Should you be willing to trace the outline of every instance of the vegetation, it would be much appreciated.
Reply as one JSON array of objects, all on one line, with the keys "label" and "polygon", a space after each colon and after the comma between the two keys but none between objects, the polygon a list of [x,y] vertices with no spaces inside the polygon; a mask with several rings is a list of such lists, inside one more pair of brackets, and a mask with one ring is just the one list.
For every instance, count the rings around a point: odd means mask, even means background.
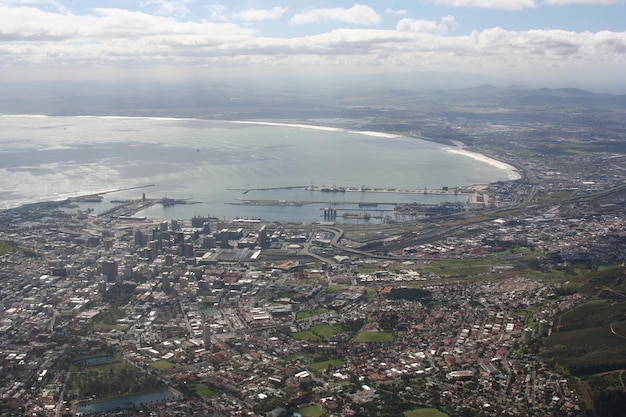
[{"label": "vegetation", "polygon": [[394,333],[390,332],[366,331],[361,331],[354,340],[357,342],[365,343],[374,342],[392,342],[394,339]]},{"label": "vegetation", "polygon": [[[569,287],[584,293],[589,297],[588,301],[556,317],[552,335],[543,341],[540,352],[545,359],[563,372],[571,374],[578,379],[577,389],[590,416],[621,416],[626,408],[626,392],[624,388],[623,371],[626,367],[626,295],[624,279],[624,267],[599,268],[595,271],[583,268],[579,265],[573,265],[574,273],[582,274],[573,277]],[[567,291],[568,287],[560,290]]]},{"label": "vegetation", "polygon": [[209,386],[201,384],[197,384],[192,387],[192,389],[195,393],[198,396],[202,398],[207,398],[212,397],[216,394],[215,393]]},{"label": "vegetation", "polygon": [[321,339],[319,336],[310,331],[300,331],[292,334],[292,337],[298,340],[311,341],[320,341]]},{"label": "vegetation", "polygon": [[0,255],[10,253],[16,252],[19,248],[15,243],[7,241],[0,240]]},{"label": "vegetation", "polygon": [[124,325],[115,324],[97,323],[93,325],[94,329],[94,330],[98,331],[98,330],[102,331],[106,331],[115,330],[122,331],[126,330],[128,326]]},{"label": "vegetation", "polygon": [[403,412],[405,417],[448,417],[448,415],[434,408],[422,408]]},{"label": "vegetation", "polygon": [[173,368],[174,366],[175,365],[170,362],[165,360],[158,360],[156,361],[151,363],[150,365],[154,368],[160,371],[166,371]]},{"label": "vegetation", "polygon": [[319,406],[315,405],[312,405],[314,406],[310,406],[302,408],[298,411],[303,417],[320,417],[326,414],[324,412]]},{"label": "vegetation", "polygon": [[124,283],[125,284],[111,286],[103,295],[102,300],[104,302],[114,306],[123,306],[128,304],[133,297],[136,286],[132,284]]},{"label": "vegetation", "polygon": [[341,360],[335,359],[333,360],[327,360],[313,363],[308,365],[307,368],[312,371],[315,371],[327,369],[327,368],[332,367],[343,365],[345,362]]},{"label": "vegetation", "polygon": [[432,294],[430,291],[417,288],[400,287],[398,288],[393,288],[389,294],[388,293],[388,298],[396,300],[402,299],[406,300],[417,301],[429,301]]},{"label": "vegetation", "polygon": [[299,320],[314,316],[323,314],[328,312],[329,310],[325,308],[321,307],[315,308],[317,309],[306,311],[298,311],[296,315],[296,320]]},{"label": "vegetation", "polygon": [[30,258],[38,258],[40,255],[36,252],[30,249],[24,248],[21,247],[12,241],[0,240],[0,255],[22,251],[23,255]]},{"label": "vegetation", "polygon": [[93,396],[98,400],[125,395],[153,391],[163,388],[164,383],[155,376],[148,374],[118,358],[107,362],[88,365],[82,360],[87,358],[77,358],[70,369],[70,374],[66,383],[66,390],[69,399],[81,399]]}]

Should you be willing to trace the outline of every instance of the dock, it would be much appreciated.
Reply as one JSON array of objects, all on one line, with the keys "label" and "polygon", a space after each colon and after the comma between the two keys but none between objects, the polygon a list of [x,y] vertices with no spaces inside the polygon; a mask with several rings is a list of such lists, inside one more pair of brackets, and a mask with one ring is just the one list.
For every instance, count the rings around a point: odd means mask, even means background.
[{"label": "dock", "polygon": [[451,195],[468,195],[473,194],[473,191],[464,191],[457,188],[451,188],[445,187],[441,189],[428,189],[426,188],[416,189],[373,187],[359,187],[323,186],[311,185],[303,188],[308,191],[331,192],[349,192],[372,193],[389,193],[412,194],[428,194]]}]

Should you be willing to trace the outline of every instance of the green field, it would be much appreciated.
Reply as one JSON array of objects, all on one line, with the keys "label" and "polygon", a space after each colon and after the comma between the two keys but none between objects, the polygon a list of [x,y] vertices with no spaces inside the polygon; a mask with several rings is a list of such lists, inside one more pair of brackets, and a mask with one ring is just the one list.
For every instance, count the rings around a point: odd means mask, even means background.
[{"label": "green field", "polygon": [[355,340],[357,342],[392,342],[394,339],[394,334],[391,332],[366,331],[365,331],[361,331],[357,336]]},{"label": "green field", "polygon": [[404,417],[448,417],[448,415],[436,409],[432,408],[425,408],[421,409],[416,409],[404,412]]},{"label": "green field", "polygon": [[329,310],[325,308],[319,307],[314,310],[306,311],[300,311],[296,313],[296,320],[300,320],[306,318],[322,314],[327,313]]},{"label": "green field", "polygon": [[165,360],[157,360],[159,361],[152,362],[150,365],[156,369],[160,371],[166,371],[174,367],[174,364]]},{"label": "green field", "polygon": [[9,242],[5,241],[0,241],[0,254],[12,253],[18,250],[18,246]]},{"label": "green field", "polygon": [[324,339],[327,339],[339,333],[338,329],[328,324],[320,324],[313,326],[310,330],[310,331],[318,335]]},{"label": "green field", "polygon": [[315,362],[313,363],[308,365],[307,368],[312,371],[315,371],[325,369],[332,366],[336,366],[343,365],[345,362],[341,360],[328,360],[326,361]]},{"label": "green field", "polygon": [[322,339],[321,338],[310,331],[299,331],[301,332],[296,332],[292,334],[292,337],[299,340],[308,341],[319,341]]},{"label": "green field", "polygon": [[214,396],[216,394],[207,386],[202,384],[198,384],[194,386],[193,385],[193,390],[198,396],[202,398],[206,398]]},{"label": "green field", "polygon": [[94,330],[105,330],[103,331],[110,330],[115,330],[124,331],[126,330],[128,326],[124,325],[112,324],[101,323],[97,323],[95,324],[94,325]]},{"label": "green field", "polygon": [[342,330],[331,325],[323,323],[324,324],[319,324],[312,327],[309,330],[297,332],[291,335],[296,339],[307,341],[318,341],[325,340],[340,333]]},{"label": "green field", "polygon": [[325,413],[319,406],[313,405],[315,406],[304,407],[297,411],[304,417],[320,417],[324,415]]}]

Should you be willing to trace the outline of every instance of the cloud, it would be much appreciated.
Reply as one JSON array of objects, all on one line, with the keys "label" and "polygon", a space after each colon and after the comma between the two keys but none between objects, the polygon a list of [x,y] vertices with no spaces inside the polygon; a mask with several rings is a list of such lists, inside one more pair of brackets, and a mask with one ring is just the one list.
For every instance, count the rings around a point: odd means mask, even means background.
[{"label": "cloud", "polygon": [[157,6],[157,13],[161,15],[184,16],[190,12],[186,6],[192,0],[144,0],[141,4],[142,7]]},{"label": "cloud", "polygon": [[597,5],[606,5],[617,4],[623,0],[544,0],[540,3],[548,5],[565,5],[576,4]]},{"label": "cloud", "polygon": [[208,11],[209,11],[210,15],[208,20],[213,21],[226,21],[229,19],[228,12],[229,8],[227,6],[219,4],[213,4],[209,5],[206,5],[202,7]]},{"label": "cloud", "polygon": [[400,31],[419,32],[435,32],[444,33],[455,29],[458,25],[454,17],[449,14],[441,19],[441,22],[426,20],[406,18],[400,20],[396,27],[396,29]]},{"label": "cloud", "polygon": [[184,77],[186,73],[208,77],[220,73],[228,75],[250,73],[249,68],[255,68],[255,73],[320,68],[332,73],[361,71],[365,72],[391,70],[453,70],[461,68],[469,72],[489,74],[498,73],[511,78],[524,71],[534,77],[541,73],[553,73],[555,77],[584,71],[587,77],[606,77],[608,73],[620,75],[626,65],[626,32],[579,32],[559,30],[510,31],[498,27],[457,35],[452,32],[457,22],[451,14],[436,21],[402,18],[395,29],[337,29],[309,36],[277,37],[262,37],[252,28],[224,22],[190,21],[120,9],[100,8],[83,15],[44,11],[33,7],[0,7],[0,63],[4,80],[14,79],[23,80],[28,72],[33,78],[70,77],[95,77],[94,69],[122,76],[135,72],[142,77]]},{"label": "cloud", "polygon": [[277,19],[281,17],[286,13],[288,9],[284,7],[274,7],[271,9],[250,9],[237,13],[237,17],[242,20],[250,22],[253,21],[258,21],[273,20]]},{"label": "cloud", "polygon": [[409,12],[405,9],[399,10],[395,10],[390,8],[387,8],[384,13],[388,15],[405,15]]},{"label": "cloud", "polygon": [[357,4],[348,9],[344,8],[327,8],[311,9],[293,16],[290,23],[293,24],[303,24],[318,23],[325,20],[335,21],[340,22],[359,25],[375,25],[381,22],[381,16],[368,6]]},{"label": "cloud", "polygon": [[457,7],[474,8],[496,9],[503,10],[521,10],[527,8],[532,8],[536,7],[535,0],[434,0],[434,4],[440,5]]}]

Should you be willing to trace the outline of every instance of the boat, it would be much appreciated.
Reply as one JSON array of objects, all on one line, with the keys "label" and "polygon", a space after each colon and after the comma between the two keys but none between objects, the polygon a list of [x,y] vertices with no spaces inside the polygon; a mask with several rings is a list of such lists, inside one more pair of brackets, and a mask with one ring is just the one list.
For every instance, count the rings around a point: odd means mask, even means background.
[{"label": "boat", "polygon": [[345,192],[346,190],[346,188],[345,187],[341,187],[333,186],[334,187],[321,186],[319,189],[319,191],[324,192]]},{"label": "boat", "polygon": [[368,213],[361,214],[357,213],[345,213],[341,216],[345,219],[363,219],[367,220],[371,218],[371,215]]}]

